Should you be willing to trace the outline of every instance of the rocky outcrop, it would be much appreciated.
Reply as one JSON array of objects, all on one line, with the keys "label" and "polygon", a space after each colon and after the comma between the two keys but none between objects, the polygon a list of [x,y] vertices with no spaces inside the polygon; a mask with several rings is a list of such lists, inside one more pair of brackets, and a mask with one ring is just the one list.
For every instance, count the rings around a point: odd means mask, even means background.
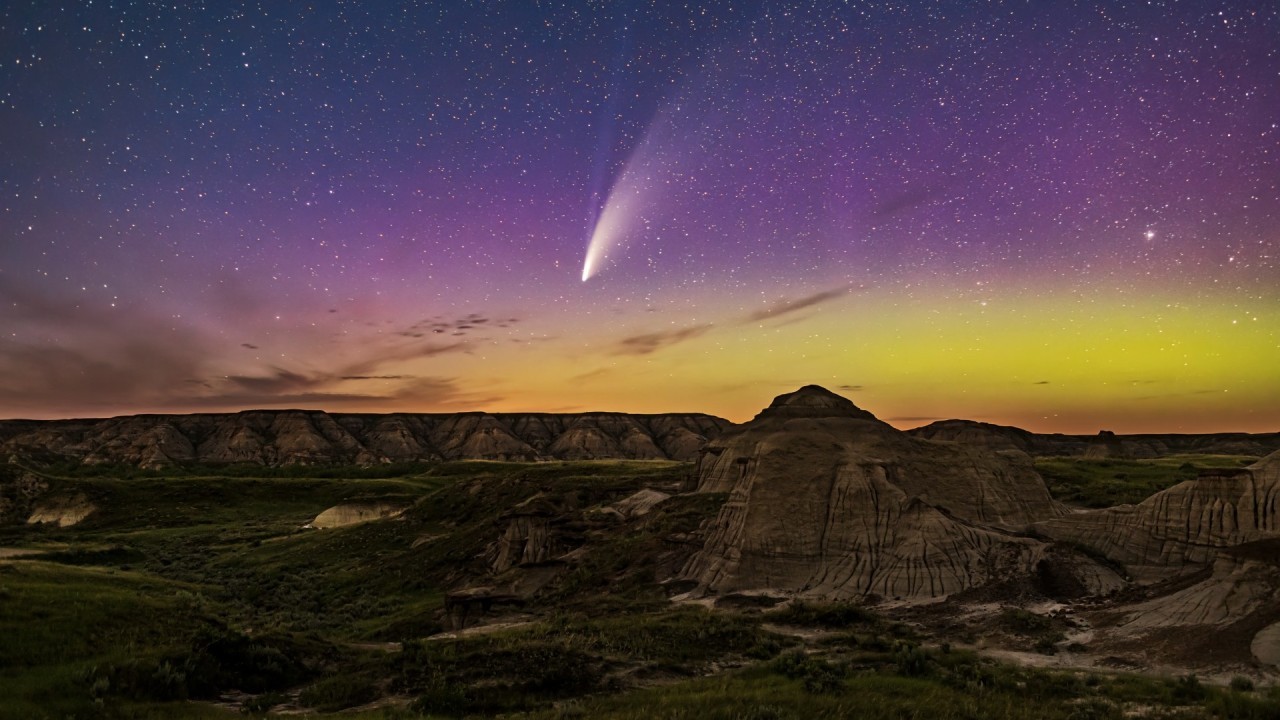
[{"label": "rocky outcrop", "polygon": [[36,504],[31,514],[27,519],[27,524],[49,524],[61,527],[67,527],[78,524],[94,512],[96,508],[85,495],[77,493],[72,495],[46,498]]},{"label": "rocky outcrop", "polygon": [[0,524],[13,521],[21,522],[30,516],[32,508],[36,502],[50,487],[47,481],[31,473],[16,467],[0,466]]},{"label": "rocky outcrop", "polygon": [[617,503],[610,508],[624,518],[634,518],[646,515],[658,504],[671,498],[670,494],[647,488],[641,490]]},{"label": "rocky outcrop", "polygon": [[1243,470],[1206,470],[1195,480],[1187,481],[1153,495],[1137,505],[1124,505],[1100,510],[1084,511],[1038,523],[1035,528],[1045,536],[1086,545],[1116,562],[1123,564],[1137,580],[1154,581],[1185,572],[1191,567],[1212,564],[1223,549],[1280,536],[1280,451]]},{"label": "rocky outcrop", "polygon": [[1033,523],[1063,515],[1064,509],[1054,502],[1024,452],[999,454],[977,448],[914,438],[895,429],[843,398],[814,385],[778,398],[754,420],[708,443],[698,464],[699,491],[730,493],[704,548],[688,564],[681,575],[699,583],[701,593],[721,593],[772,590],[837,598],[936,598],[1018,574],[1029,575],[1043,558],[1048,545],[1023,534]]},{"label": "rocky outcrop", "polygon": [[583,543],[579,534],[564,532],[568,520],[563,508],[546,496],[540,494],[532,497],[503,514],[500,520],[504,528],[498,540],[490,545],[486,552],[490,571],[497,575],[511,568],[541,565],[560,560],[565,553]]},{"label": "rocky outcrop", "polygon": [[397,517],[403,513],[405,506],[399,504],[383,502],[354,502],[340,504],[327,509],[315,517],[307,526],[319,529],[330,529]]},{"label": "rocky outcrop", "polygon": [[0,451],[3,455],[39,461],[73,460],[89,464],[121,464],[153,469],[190,464],[326,465],[475,459],[513,461],[604,459],[655,459],[692,460],[706,441],[731,424],[721,418],[699,414],[635,415],[616,413],[548,414],[333,414],[317,411],[248,411],[234,414],[144,415],[98,420],[46,421],[0,421]]}]

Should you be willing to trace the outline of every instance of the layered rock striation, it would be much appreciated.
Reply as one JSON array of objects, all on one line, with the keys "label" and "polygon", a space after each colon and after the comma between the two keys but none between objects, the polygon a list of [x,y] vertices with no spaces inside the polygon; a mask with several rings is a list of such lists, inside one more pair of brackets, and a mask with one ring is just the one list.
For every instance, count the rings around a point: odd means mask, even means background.
[{"label": "layered rock striation", "polygon": [[0,421],[0,456],[159,468],[177,465],[246,463],[266,465],[372,464],[394,462],[479,459],[516,461],[614,459],[694,459],[704,442],[730,425],[727,420],[704,414],[637,415],[617,413],[549,414],[538,413],[374,414],[332,414],[320,411],[245,411],[233,414],[143,415],[97,420],[40,421]]},{"label": "layered rock striation", "polygon": [[698,491],[729,493],[705,547],[685,566],[683,577],[697,581],[704,594],[770,590],[839,598],[937,598],[1014,575],[1029,575],[1046,556],[1047,545],[1024,533],[1032,524],[1064,515],[1065,510],[1053,500],[1024,452],[997,453],[981,448],[918,439],[892,428],[852,403],[815,385],[779,397],[753,420],[708,443],[698,463]]},{"label": "layered rock striation", "polygon": [[1138,504],[1081,512],[1037,523],[1036,529],[1045,536],[1086,545],[1126,567],[1137,580],[1157,580],[1186,572],[1189,567],[1213,564],[1223,549],[1280,537],[1280,451],[1244,469],[1203,471],[1199,477],[1157,493]]}]

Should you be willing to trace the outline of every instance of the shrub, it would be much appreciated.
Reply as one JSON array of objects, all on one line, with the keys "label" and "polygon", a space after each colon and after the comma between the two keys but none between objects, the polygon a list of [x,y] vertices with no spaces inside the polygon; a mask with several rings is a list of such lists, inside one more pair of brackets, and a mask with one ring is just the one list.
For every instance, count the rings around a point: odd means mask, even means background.
[{"label": "shrub", "polygon": [[251,697],[243,701],[240,708],[242,714],[255,715],[262,715],[268,713],[274,706],[288,701],[288,696],[282,693],[274,692],[270,692]]},{"label": "shrub", "polygon": [[1207,692],[1193,673],[1173,681],[1173,698],[1179,702],[1190,703],[1198,702],[1202,700],[1207,696]]},{"label": "shrub", "polygon": [[411,710],[418,713],[451,717],[459,717],[465,714],[469,706],[469,700],[467,688],[461,684],[447,682],[440,678],[428,684],[424,690],[410,705]]},{"label": "shrub", "polygon": [[927,652],[918,646],[911,643],[903,643],[893,655],[897,673],[905,677],[921,677],[928,674],[930,670],[930,658]]},{"label": "shrub", "polygon": [[358,675],[337,675],[320,681],[302,691],[299,696],[299,701],[302,705],[314,708],[323,712],[333,712],[373,701],[378,695],[377,689],[365,678]]},{"label": "shrub", "polygon": [[877,619],[875,615],[861,606],[850,603],[813,603],[802,601],[795,601],[785,608],[766,613],[765,618],[769,621],[781,624],[811,627],[842,628],[854,625],[873,623]]},{"label": "shrub", "polygon": [[1230,684],[1231,689],[1238,692],[1249,692],[1253,691],[1255,687],[1254,683],[1250,678],[1243,676],[1236,676],[1231,679]]},{"label": "shrub", "polygon": [[747,657],[759,660],[766,660],[771,659],[779,655],[785,646],[775,637],[768,636],[763,638],[752,647],[745,653]]},{"label": "shrub", "polygon": [[824,694],[837,691],[842,687],[845,674],[844,669],[831,664],[824,660],[806,655],[802,650],[796,650],[779,657],[772,665],[773,671],[794,680],[800,680],[805,690],[814,694]]},{"label": "shrub", "polygon": [[1124,717],[1121,709],[1106,699],[1093,697],[1083,699],[1075,703],[1066,720],[1119,720]]},{"label": "shrub", "polygon": [[1055,631],[1044,634],[1037,638],[1033,646],[1036,651],[1042,654],[1049,655],[1055,654],[1057,650],[1057,644],[1065,639],[1063,633]]},{"label": "shrub", "polygon": [[1003,611],[998,618],[1000,624],[1007,630],[1014,633],[1024,635],[1032,635],[1046,632],[1051,629],[1051,621],[1047,618],[1025,610],[1012,608]]}]

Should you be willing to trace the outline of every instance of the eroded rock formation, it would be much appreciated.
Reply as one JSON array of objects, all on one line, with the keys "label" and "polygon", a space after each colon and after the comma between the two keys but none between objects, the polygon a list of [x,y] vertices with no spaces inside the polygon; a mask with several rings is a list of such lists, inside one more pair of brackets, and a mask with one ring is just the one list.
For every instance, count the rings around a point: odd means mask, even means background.
[{"label": "eroded rock formation", "polygon": [[1187,572],[1189,567],[1212,564],[1223,549],[1280,536],[1280,451],[1245,469],[1205,471],[1198,478],[1161,491],[1138,504],[1075,513],[1037,523],[1036,529],[1048,537],[1085,544],[1116,562],[1123,564],[1137,580],[1152,581]]},{"label": "eroded rock formation", "polygon": [[1046,544],[1024,534],[1033,523],[1061,516],[1066,510],[1054,502],[1024,452],[995,453],[979,448],[917,439],[895,429],[843,398],[814,385],[778,398],[752,421],[707,444],[699,463],[699,492],[729,492],[706,546],[687,565],[682,575],[698,582],[703,593],[769,590],[834,597],[936,598],[1017,574],[1029,575],[1045,555]]},{"label": "eroded rock formation", "polygon": [[97,420],[41,421],[0,421],[0,454],[42,461],[72,460],[92,464],[125,464],[151,469],[191,463],[223,464],[240,463],[271,465],[372,464],[391,462],[477,459],[510,461],[604,459],[655,459],[692,460],[705,441],[731,424],[721,418],[700,414],[634,415],[614,413],[550,414],[331,414],[319,411],[248,411],[234,414],[144,415]]},{"label": "eroded rock formation", "polygon": [[319,529],[328,529],[393,518],[402,514],[406,506],[398,504],[385,502],[354,502],[335,505],[318,514],[307,526]]}]

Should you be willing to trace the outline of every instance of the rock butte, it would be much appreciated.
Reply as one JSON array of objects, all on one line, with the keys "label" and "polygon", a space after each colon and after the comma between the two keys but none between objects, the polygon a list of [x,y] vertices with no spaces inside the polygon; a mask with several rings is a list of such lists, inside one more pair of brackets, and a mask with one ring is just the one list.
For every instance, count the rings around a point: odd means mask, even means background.
[{"label": "rock butte", "polygon": [[[941,597],[1017,574],[1031,575],[1039,563],[1051,561],[1047,545],[1026,533],[1032,523],[1065,515],[1066,510],[1052,499],[1027,455],[917,439],[884,423],[846,399],[813,385],[780,397],[747,424],[724,433],[705,447],[698,468],[698,492],[729,492],[705,546],[682,571],[685,578],[698,581],[701,594],[776,590],[832,598],[924,599]],[[1070,561],[1082,569],[1078,579],[1093,592],[1116,586],[1119,577],[1081,556]]]}]

